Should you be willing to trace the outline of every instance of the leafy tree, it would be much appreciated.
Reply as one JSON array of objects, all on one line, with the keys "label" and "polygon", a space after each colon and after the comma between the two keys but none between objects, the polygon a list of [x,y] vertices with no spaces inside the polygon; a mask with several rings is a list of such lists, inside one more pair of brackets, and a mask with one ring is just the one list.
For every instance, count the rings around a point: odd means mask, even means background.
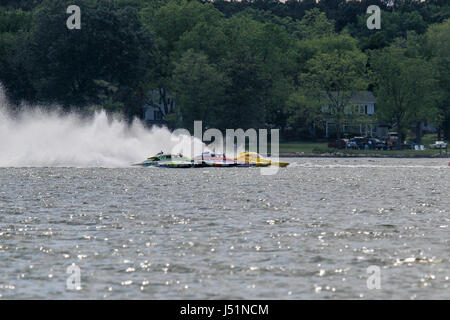
[{"label": "leafy tree", "polygon": [[193,124],[195,120],[202,120],[205,128],[210,127],[222,128],[224,123],[221,123],[223,115],[226,111],[224,108],[225,94],[225,89],[228,84],[228,80],[225,75],[218,70],[216,66],[208,61],[208,57],[203,54],[197,53],[190,49],[181,57],[180,61],[175,63],[175,68],[172,76],[171,87],[177,100],[178,110],[182,124],[184,128],[193,129]]},{"label": "leafy tree", "polygon": [[[169,0],[0,0],[0,79],[11,101],[18,103],[24,99],[32,102],[57,103],[70,107],[102,106],[112,112],[119,110],[130,117],[141,114],[146,92],[157,90],[162,98],[164,110],[168,109],[176,94],[179,114],[170,116],[173,124],[186,126],[194,119],[203,119],[207,125],[223,128],[277,127],[283,130],[287,127],[298,136],[313,136],[319,119],[324,116],[321,107],[328,104],[339,124],[351,118],[342,111],[352,92],[366,89],[365,57],[358,48],[367,51],[387,47],[395,43],[406,58],[425,62],[436,79],[437,93],[423,91],[423,107],[411,107],[400,126],[408,127],[426,120],[436,124],[447,139],[449,135],[448,22],[450,6],[446,0],[414,1],[364,0],[360,1],[332,0],[277,1],[267,0],[247,1]],[[78,4],[82,11],[82,29],[69,31],[65,26],[68,4]],[[368,30],[366,26],[368,4],[377,4],[382,10],[382,30]],[[370,86],[383,87],[376,76]],[[184,123],[174,122],[181,114]],[[412,75],[401,66],[401,72]],[[408,90],[417,90],[411,85]]]},{"label": "leafy tree", "polygon": [[316,138],[317,132],[316,133],[317,124],[321,119],[321,106],[320,99],[311,99],[306,91],[300,89],[292,93],[288,98],[286,105],[286,111],[288,116],[287,123],[293,130],[294,137],[296,136]]},{"label": "leafy tree", "polygon": [[450,140],[450,57],[450,18],[443,23],[434,25],[430,27],[426,35],[426,47],[428,50],[427,56],[429,57],[432,64],[433,70],[436,70],[437,76],[437,86],[438,90],[436,102],[438,109],[438,121],[439,131],[438,138],[441,139],[441,132],[445,140]]},{"label": "leafy tree", "polygon": [[31,16],[30,12],[24,11],[20,9],[14,10],[7,10],[0,6],[0,33],[15,33],[28,30],[31,28]]},{"label": "leafy tree", "polygon": [[0,5],[9,8],[17,9],[30,10],[37,6],[39,4],[40,0],[0,0]]},{"label": "leafy tree", "polygon": [[304,88],[308,89],[307,94],[309,100],[318,100],[323,108],[323,113],[327,114],[334,120],[336,127],[336,131],[338,138],[341,136],[344,123],[346,119],[347,115],[346,109],[352,96],[357,92],[362,90],[366,90],[368,84],[366,78],[366,69],[367,57],[356,48],[356,44],[354,40],[347,36],[341,36],[340,41],[330,41],[330,45],[334,47],[331,51],[320,53],[315,56],[308,61],[306,66],[308,71],[302,75],[301,83]]},{"label": "leafy tree", "polygon": [[277,65],[271,65],[273,54],[277,47],[270,47],[267,36],[271,34],[264,25],[253,20],[248,16],[236,16],[223,21],[221,25],[222,31],[226,37],[226,43],[227,49],[224,57],[219,63],[220,68],[227,76],[230,80],[230,84],[227,88],[227,112],[224,116],[228,128],[260,128],[265,127],[267,112],[267,100],[272,84],[271,68]]},{"label": "leafy tree", "polygon": [[379,51],[374,51],[371,56],[371,65],[374,71],[374,78],[376,83],[377,109],[377,113],[380,119],[394,123],[398,130],[400,142],[404,141],[405,135],[405,130],[425,117],[432,115],[432,96],[434,81],[432,67],[430,63],[421,58],[409,57],[406,54],[406,49],[398,46],[391,46]]},{"label": "leafy tree", "polygon": [[193,29],[198,24],[214,25],[223,15],[210,4],[202,4],[196,1],[176,0],[172,0],[162,6],[156,5],[152,2],[151,7],[146,7],[142,12],[142,20],[145,26],[154,37],[156,50],[154,54],[155,62],[155,68],[148,70],[150,74],[150,78],[147,84],[147,89],[158,89],[162,98],[163,105],[168,109],[170,95],[168,89],[170,87],[171,77],[175,66],[174,62],[183,54],[177,50],[177,43],[183,35]]},{"label": "leafy tree", "polygon": [[364,50],[369,49],[379,49],[388,45],[394,41],[394,39],[401,37],[406,38],[409,31],[414,31],[419,34],[423,34],[426,30],[427,24],[418,11],[408,12],[396,11],[392,12],[386,11],[381,11],[381,21],[382,27],[378,30],[369,30],[366,25],[369,14],[364,13],[359,16],[355,25],[349,25],[349,29],[353,35],[361,39],[360,47]]},{"label": "leafy tree", "polygon": [[328,20],[325,13],[321,12],[318,8],[314,8],[314,9],[307,11],[299,23],[300,33],[301,38],[305,39],[309,39],[322,37],[327,36],[331,36],[335,33],[334,21]]},{"label": "leafy tree", "polygon": [[132,92],[136,96],[139,90],[139,82],[145,75],[145,71],[151,61],[148,55],[151,47],[151,40],[142,30],[136,11],[130,7],[120,8],[104,0],[93,2],[86,0],[74,2],[82,8],[82,25],[81,30],[68,30],[65,25],[67,17],[66,8],[75,1],[44,1],[34,12],[33,28],[29,36],[25,39],[26,67],[36,93],[36,99],[43,102],[52,101],[59,102],[66,106],[80,106],[98,102],[98,91],[103,87],[98,87],[94,80],[100,80],[116,84],[118,88],[118,96],[122,96],[121,101],[131,109],[123,111],[130,114],[136,112],[133,101],[127,100],[127,95]]},{"label": "leafy tree", "polygon": [[0,79],[3,83],[11,102],[18,102],[22,99],[32,97],[34,93],[27,74],[24,67],[24,55],[23,40],[31,28],[31,13],[20,9],[5,9],[0,6]]},{"label": "leafy tree", "polygon": [[124,108],[124,104],[117,99],[116,96],[118,91],[118,87],[103,80],[94,80],[95,85],[99,88],[97,98],[98,96],[99,105],[93,105],[91,108],[98,110],[99,109],[103,109],[111,114],[120,114]]}]

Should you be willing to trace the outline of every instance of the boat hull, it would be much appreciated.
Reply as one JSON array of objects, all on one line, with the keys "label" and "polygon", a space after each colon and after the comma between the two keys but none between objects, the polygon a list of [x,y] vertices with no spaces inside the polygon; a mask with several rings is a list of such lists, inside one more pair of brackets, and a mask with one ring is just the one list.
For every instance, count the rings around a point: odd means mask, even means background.
[{"label": "boat hull", "polygon": [[251,152],[244,152],[239,155],[236,159],[237,162],[242,165],[239,166],[252,166],[261,167],[274,166],[285,167],[289,165],[289,163],[285,162],[279,162],[268,159],[262,158],[259,154]]},{"label": "boat hull", "polygon": [[133,166],[152,167],[177,168],[206,167],[261,167],[274,166],[285,167],[289,165],[289,163],[275,161],[261,157],[259,154],[251,152],[246,152],[240,154],[236,159],[229,159],[225,157],[210,156],[209,152],[206,158],[204,153],[201,157],[197,157],[193,159],[175,155],[159,155],[151,157],[141,163],[135,164]]},{"label": "boat hull", "polygon": [[158,164],[157,167],[168,168],[190,168],[194,166],[195,165],[191,162],[164,162]]}]

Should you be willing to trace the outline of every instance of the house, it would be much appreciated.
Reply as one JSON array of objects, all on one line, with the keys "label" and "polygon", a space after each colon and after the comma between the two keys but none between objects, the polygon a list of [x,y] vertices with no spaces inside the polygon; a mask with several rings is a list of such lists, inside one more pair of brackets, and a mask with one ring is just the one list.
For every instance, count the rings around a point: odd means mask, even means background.
[{"label": "house", "polygon": [[[377,128],[377,120],[375,116],[376,108],[376,99],[372,92],[368,91],[363,91],[354,94],[350,99],[348,106],[344,107],[345,120],[342,126],[344,134],[355,134],[369,136],[375,136]],[[335,121],[333,115],[328,106],[323,106],[321,111],[325,114],[324,121],[326,137],[329,137],[331,133],[336,130]]]},{"label": "house", "polygon": [[144,120],[148,125],[157,124],[164,124],[164,116],[160,108],[153,105],[144,105]]},{"label": "house", "polygon": [[165,116],[174,112],[176,104],[175,101],[168,92],[163,89],[157,89],[147,92],[145,98],[145,102],[143,106],[144,112],[144,120],[147,125],[166,125]]}]

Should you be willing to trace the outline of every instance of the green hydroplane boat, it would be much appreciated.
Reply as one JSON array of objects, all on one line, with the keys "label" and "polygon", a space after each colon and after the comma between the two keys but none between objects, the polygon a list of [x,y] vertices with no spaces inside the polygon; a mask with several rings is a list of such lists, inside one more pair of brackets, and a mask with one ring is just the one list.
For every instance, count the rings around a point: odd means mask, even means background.
[{"label": "green hydroplane boat", "polygon": [[170,154],[164,154],[161,152],[156,155],[151,157],[147,159],[141,163],[133,164],[136,166],[142,166],[146,167],[153,166],[157,167],[180,168],[189,168],[194,166],[194,161],[191,159],[184,156],[180,154],[176,155]]}]

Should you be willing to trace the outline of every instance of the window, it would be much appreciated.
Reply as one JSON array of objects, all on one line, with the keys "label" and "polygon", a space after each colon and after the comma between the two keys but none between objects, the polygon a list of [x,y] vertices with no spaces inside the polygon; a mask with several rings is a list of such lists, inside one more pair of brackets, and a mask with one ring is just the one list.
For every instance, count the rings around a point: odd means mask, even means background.
[{"label": "window", "polygon": [[368,107],[369,106],[365,105],[365,112],[363,113],[368,114]]}]

